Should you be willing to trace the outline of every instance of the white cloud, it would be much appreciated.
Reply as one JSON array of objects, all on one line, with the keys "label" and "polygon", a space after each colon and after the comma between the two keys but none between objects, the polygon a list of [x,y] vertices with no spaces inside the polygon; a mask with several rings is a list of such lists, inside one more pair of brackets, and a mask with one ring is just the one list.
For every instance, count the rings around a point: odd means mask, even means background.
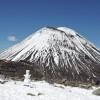
[{"label": "white cloud", "polygon": [[16,41],[17,40],[16,36],[12,35],[10,35],[7,37],[9,41]]}]

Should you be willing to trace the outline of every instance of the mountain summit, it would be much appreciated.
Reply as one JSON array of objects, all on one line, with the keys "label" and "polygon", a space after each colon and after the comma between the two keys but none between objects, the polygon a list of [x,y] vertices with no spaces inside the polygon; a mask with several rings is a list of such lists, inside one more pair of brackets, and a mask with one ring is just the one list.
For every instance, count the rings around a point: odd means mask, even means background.
[{"label": "mountain summit", "polygon": [[75,81],[73,80],[80,81],[89,81],[91,82],[99,79],[100,77],[100,51],[91,43],[75,31],[69,28],[63,27],[55,28],[49,27],[45,27],[32,34],[28,37],[19,43],[9,48],[0,54],[0,59],[4,59],[13,61],[18,62],[23,60],[34,64],[38,66],[40,69],[40,70],[46,78],[61,79],[65,79],[71,81]]}]

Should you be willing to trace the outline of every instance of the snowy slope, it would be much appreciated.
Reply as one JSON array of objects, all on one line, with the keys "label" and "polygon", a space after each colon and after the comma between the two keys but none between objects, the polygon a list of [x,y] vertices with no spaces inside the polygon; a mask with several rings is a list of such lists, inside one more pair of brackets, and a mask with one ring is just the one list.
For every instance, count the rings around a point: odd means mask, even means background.
[{"label": "snowy slope", "polygon": [[[91,79],[96,79],[100,78],[100,72],[98,75],[98,70],[100,70],[100,51],[91,43],[80,35],[75,31],[69,28],[63,27],[55,28],[49,27],[45,27],[34,33],[21,42],[11,47],[0,54],[0,58],[14,61],[18,61],[23,60],[28,61],[34,63],[40,67],[42,67],[41,68],[43,72],[46,77],[49,75],[50,77],[57,78],[66,78],[69,80],[85,80],[85,81],[89,79],[92,81]],[[84,78],[83,76],[84,74]]]},{"label": "snowy slope", "polygon": [[[28,87],[29,86],[24,86],[23,82],[17,81],[18,82],[10,81],[4,84],[0,84],[0,100],[100,100],[100,97],[98,96],[93,95],[92,92],[94,90],[90,89],[90,90],[83,89],[76,87],[66,87],[62,85],[56,84],[51,84],[44,82],[46,81],[40,81],[36,82],[34,81],[30,83],[32,84]],[[28,95],[29,94],[34,94],[34,96]],[[39,95],[40,94],[42,95]]]},{"label": "snowy slope", "polygon": [[[48,48],[57,49],[57,47],[56,48],[54,47],[52,46],[56,46],[56,45],[61,46],[58,48],[61,48],[63,52],[64,50],[71,53],[74,52],[73,49],[75,49],[79,52],[82,52],[86,54],[90,57],[95,60],[93,55],[89,53],[89,51],[87,49],[90,48],[94,50],[94,52],[95,52],[100,55],[100,50],[98,53],[91,45],[91,43],[90,43],[78,34],[78,33],[71,29],[63,27],[60,27],[56,29],[50,28],[45,27],[45,28],[40,29],[40,30],[35,33],[34,33],[27,38],[23,41],[6,50],[2,53],[1,52],[0,56],[4,59],[12,60],[11,59],[14,61],[18,60],[22,60],[26,58],[27,58],[27,56],[33,52],[35,53],[31,55],[33,56],[36,52],[36,51],[41,51],[40,52],[37,52],[36,56],[34,57],[37,58],[38,54],[39,56],[42,50],[43,52],[43,50],[47,50]],[[31,61],[33,59],[32,56],[29,60]],[[87,48],[83,45],[87,45],[89,47]],[[56,55],[58,54],[53,53]],[[66,48],[64,47],[65,45],[66,47]],[[69,48],[72,48],[72,51],[71,49]],[[55,51],[53,52],[58,52],[56,51]],[[100,60],[100,59],[98,59],[96,60]],[[52,47],[50,47],[51,45]]]}]

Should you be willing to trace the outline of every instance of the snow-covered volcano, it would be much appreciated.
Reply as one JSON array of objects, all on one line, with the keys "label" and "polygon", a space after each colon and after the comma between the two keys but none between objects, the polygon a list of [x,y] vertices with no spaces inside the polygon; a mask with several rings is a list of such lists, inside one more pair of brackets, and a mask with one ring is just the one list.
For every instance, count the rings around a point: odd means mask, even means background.
[{"label": "snow-covered volcano", "polygon": [[41,70],[46,77],[53,78],[63,78],[69,80],[91,81],[100,78],[100,51],[91,43],[80,35],[75,31],[69,28],[63,27],[55,28],[49,27],[45,27],[32,34],[24,40],[21,42],[9,48],[0,54],[0,58],[3,59],[15,61],[19,61],[22,60],[31,62],[35,64],[40,67]]}]

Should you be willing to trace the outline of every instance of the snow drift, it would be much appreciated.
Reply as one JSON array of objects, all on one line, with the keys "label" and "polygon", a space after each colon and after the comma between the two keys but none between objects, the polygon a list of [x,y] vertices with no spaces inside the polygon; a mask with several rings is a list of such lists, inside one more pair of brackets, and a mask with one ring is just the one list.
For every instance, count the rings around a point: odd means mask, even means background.
[{"label": "snow drift", "polygon": [[48,84],[47,82],[43,81],[33,81],[32,80],[31,85],[27,86],[24,86],[24,83],[20,81],[9,81],[4,84],[0,84],[0,100],[100,100],[100,96],[93,95],[92,93],[95,89],[96,88],[92,89],[89,89],[89,90],[76,87],[66,87],[62,85],[58,84]]}]

